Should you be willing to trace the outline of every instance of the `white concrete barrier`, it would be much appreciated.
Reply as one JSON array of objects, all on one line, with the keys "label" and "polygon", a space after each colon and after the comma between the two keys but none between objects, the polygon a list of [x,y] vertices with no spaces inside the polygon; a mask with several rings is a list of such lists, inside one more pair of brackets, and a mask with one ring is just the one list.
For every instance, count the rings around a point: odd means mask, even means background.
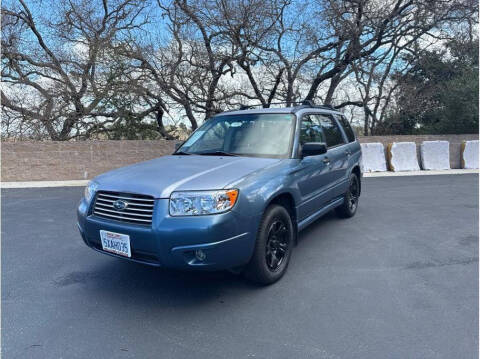
[{"label": "white concrete barrier", "polygon": [[450,169],[449,141],[423,141],[420,147],[422,169],[427,170],[443,170]]},{"label": "white concrete barrier", "polygon": [[361,143],[362,157],[362,172],[376,172],[387,171],[384,147],[382,143]]},{"label": "white concrete barrier", "polygon": [[413,142],[395,142],[387,145],[387,154],[389,169],[396,172],[401,171],[416,171],[420,170],[417,157],[416,148],[416,144]]},{"label": "white concrete barrier", "polygon": [[477,140],[475,141],[464,141],[462,144],[462,151],[461,149],[462,157],[462,168],[467,169],[479,169],[479,141]]}]

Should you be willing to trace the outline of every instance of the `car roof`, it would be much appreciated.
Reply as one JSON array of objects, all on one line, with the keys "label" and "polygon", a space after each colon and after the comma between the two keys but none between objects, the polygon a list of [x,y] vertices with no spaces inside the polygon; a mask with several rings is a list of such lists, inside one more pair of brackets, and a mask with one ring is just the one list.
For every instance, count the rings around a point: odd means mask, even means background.
[{"label": "car roof", "polygon": [[291,114],[309,112],[340,114],[341,116],[341,112],[330,107],[324,106],[317,106],[301,105],[299,106],[288,107],[266,108],[242,109],[228,111],[216,114],[215,117],[218,116],[243,115],[246,114]]}]

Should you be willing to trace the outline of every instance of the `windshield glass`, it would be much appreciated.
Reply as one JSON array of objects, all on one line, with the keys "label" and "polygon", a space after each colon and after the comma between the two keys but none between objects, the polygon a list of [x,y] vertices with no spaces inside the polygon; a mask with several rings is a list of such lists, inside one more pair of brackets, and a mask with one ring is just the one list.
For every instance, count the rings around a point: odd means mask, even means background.
[{"label": "windshield glass", "polygon": [[255,114],[233,115],[217,116],[207,121],[191,135],[189,139],[179,148],[177,152],[192,154],[200,154],[252,156],[280,158],[284,158],[289,156],[291,143],[293,135],[295,119],[294,115],[290,114],[280,114]]}]

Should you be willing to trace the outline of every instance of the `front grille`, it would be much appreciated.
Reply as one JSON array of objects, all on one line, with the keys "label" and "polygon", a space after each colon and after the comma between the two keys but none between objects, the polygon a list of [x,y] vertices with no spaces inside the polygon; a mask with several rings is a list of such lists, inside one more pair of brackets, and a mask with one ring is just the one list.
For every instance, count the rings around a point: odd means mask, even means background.
[{"label": "front grille", "polygon": [[[97,216],[118,221],[147,225],[151,225],[154,205],[154,199],[150,196],[126,193],[100,191],[96,195],[92,213]],[[124,209],[118,209],[114,207],[114,203],[119,200],[125,202],[126,206]]]}]

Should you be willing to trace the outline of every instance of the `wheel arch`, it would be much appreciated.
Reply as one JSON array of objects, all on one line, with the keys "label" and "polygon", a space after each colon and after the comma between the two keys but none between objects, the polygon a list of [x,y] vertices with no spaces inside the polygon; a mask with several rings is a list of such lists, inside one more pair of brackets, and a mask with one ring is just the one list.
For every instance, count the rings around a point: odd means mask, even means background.
[{"label": "wheel arch", "polygon": [[277,193],[273,195],[267,202],[265,209],[266,210],[269,206],[273,204],[277,204],[283,206],[289,213],[292,220],[292,223],[294,227],[294,238],[295,244],[297,241],[297,234],[298,230],[297,219],[297,214],[295,197],[289,192],[280,192],[282,193]]},{"label": "wheel arch", "polygon": [[352,169],[351,173],[355,174],[358,178],[359,182],[359,196],[361,193],[362,188],[361,179],[361,172],[360,167],[357,163]]}]

